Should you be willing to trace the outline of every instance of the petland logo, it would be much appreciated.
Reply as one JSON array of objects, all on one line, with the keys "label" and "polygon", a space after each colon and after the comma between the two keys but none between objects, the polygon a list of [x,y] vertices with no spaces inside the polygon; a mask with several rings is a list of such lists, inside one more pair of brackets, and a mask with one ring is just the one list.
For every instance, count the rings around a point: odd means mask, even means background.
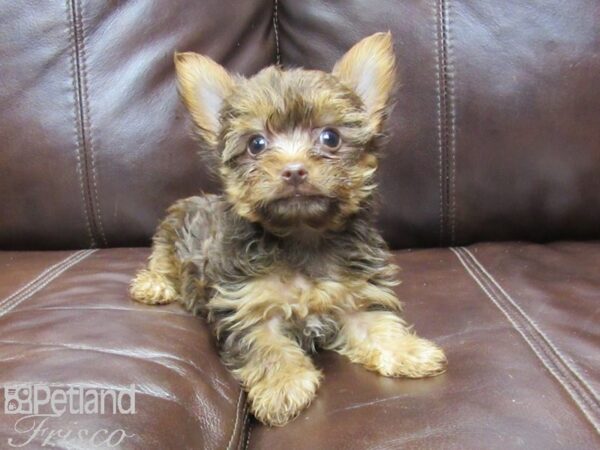
[{"label": "petland logo", "polygon": [[[9,446],[23,448],[33,443],[41,443],[42,447],[54,447],[58,445],[69,447],[98,448],[116,448],[127,438],[135,436],[120,428],[110,430],[105,428],[91,430],[87,428],[67,429],[54,426],[52,421],[66,413],[70,416],[87,415],[131,415],[136,413],[135,396],[136,391],[134,383],[125,389],[112,389],[92,388],[80,386],[56,387],[43,384],[17,384],[4,386],[4,414],[22,416],[15,421],[14,430],[19,436],[9,438],[7,442]],[[76,418],[69,417],[70,423],[77,423]]]}]

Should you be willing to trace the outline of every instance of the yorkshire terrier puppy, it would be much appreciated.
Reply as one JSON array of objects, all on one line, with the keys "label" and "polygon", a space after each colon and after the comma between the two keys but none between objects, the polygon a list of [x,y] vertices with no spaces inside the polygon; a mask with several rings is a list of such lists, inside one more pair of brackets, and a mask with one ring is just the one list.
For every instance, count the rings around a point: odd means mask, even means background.
[{"label": "yorkshire terrier puppy", "polygon": [[249,79],[231,75],[213,60],[194,53],[177,53],[175,59],[179,93],[191,115],[204,157],[222,181],[224,194],[193,197],[175,202],[156,232],[148,267],[138,273],[131,286],[131,296],[142,303],[157,304],[180,301],[188,310],[205,315],[214,328],[221,356],[245,389],[253,415],[267,425],[283,425],[298,415],[313,400],[322,376],[308,354],[318,348],[333,350],[383,376],[419,378],[443,373],[447,361],[441,348],[415,335],[399,315],[401,305],[392,289],[396,284],[396,271],[384,242],[374,225],[375,181],[379,148],[395,82],[395,61],[390,33],[378,33],[359,42],[336,63],[331,73],[309,70],[268,67]]}]

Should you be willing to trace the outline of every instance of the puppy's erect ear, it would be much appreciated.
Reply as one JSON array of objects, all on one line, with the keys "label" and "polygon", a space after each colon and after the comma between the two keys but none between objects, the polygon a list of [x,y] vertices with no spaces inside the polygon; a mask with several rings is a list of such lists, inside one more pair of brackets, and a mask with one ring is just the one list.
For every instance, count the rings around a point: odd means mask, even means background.
[{"label": "puppy's erect ear", "polygon": [[175,53],[174,58],[179,92],[182,99],[190,113],[195,124],[200,130],[203,139],[210,145],[216,145],[219,128],[219,114],[224,100],[232,91],[234,87],[234,80],[223,67],[207,57],[191,52]]},{"label": "puppy's erect ear", "polygon": [[377,33],[363,39],[352,47],[335,65],[332,72],[340,81],[355,91],[361,98],[366,107],[368,113],[379,123],[384,118],[395,83],[395,60],[391,32]]}]

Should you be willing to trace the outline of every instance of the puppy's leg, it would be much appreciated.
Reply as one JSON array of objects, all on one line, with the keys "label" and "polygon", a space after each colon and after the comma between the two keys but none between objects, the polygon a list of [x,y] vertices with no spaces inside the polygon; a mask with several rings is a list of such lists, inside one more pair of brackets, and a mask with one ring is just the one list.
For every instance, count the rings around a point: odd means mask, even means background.
[{"label": "puppy's leg", "polygon": [[131,283],[130,292],[132,297],[139,302],[151,304],[170,303],[181,298],[184,293],[186,306],[191,309],[195,301],[189,300],[195,298],[195,285],[197,280],[201,278],[200,270],[192,260],[196,257],[202,258],[204,253],[202,247],[212,231],[214,219],[217,209],[214,205],[219,198],[210,194],[202,197],[192,197],[180,200],[171,206],[167,212],[167,216],[160,224],[152,240],[152,253],[148,261],[148,267],[140,271]]},{"label": "puppy's leg", "polygon": [[158,231],[153,238],[153,244],[151,256],[149,258],[148,267],[139,271],[130,286],[130,295],[137,301],[148,304],[164,304],[172,302],[178,299],[178,291],[176,287],[176,280],[180,270],[180,265],[175,250],[176,229],[169,223],[169,216],[159,227]]},{"label": "puppy's leg", "polygon": [[227,363],[229,358],[243,357],[242,364],[232,372],[242,383],[247,392],[251,411],[257,419],[268,425],[281,426],[293,419],[313,400],[321,378],[321,372],[317,370],[309,356],[302,350],[297,342],[285,335],[280,328],[280,319],[272,318],[268,322],[256,325],[248,332],[243,334],[232,346],[238,349],[237,355],[231,353],[222,355]]},{"label": "puppy's leg", "polygon": [[357,311],[345,313],[340,319],[340,331],[335,341],[331,344],[330,348],[346,356],[353,362],[361,364],[366,368],[379,373],[385,376],[417,378],[437,375],[444,372],[447,364],[445,355],[441,349],[432,342],[419,337],[412,333],[396,312],[388,311]]},{"label": "puppy's leg", "polygon": [[[312,361],[296,341],[287,335],[284,328],[284,319],[277,315],[268,319],[259,319],[247,311],[240,311],[217,324],[217,332],[220,342],[222,359],[232,370],[233,375],[239,380],[248,394],[250,409],[256,418],[267,425],[280,426],[295,418],[313,400],[321,379],[321,372],[316,369]],[[254,304],[247,309],[256,309]],[[215,306],[209,303],[209,308]]]}]

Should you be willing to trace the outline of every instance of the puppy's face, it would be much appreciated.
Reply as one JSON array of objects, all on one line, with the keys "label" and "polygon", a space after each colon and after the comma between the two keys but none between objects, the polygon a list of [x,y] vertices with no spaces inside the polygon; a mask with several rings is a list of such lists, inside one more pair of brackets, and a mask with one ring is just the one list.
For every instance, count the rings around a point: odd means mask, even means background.
[{"label": "puppy's face", "polygon": [[370,199],[375,186],[373,176],[377,166],[375,143],[382,130],[383,123],[389,107],[389,97],[394,84],[394,59],[390,33],[378,33],[361,41],[341,58],[330,73],[297,69],[285,70],[275,67],[266,68],[251,78],[232,77],[220,66],[208,58],[192,53],[177,54],[175,58],[180,94],[191,114],[203,147],[217,166],[228,199],[239,215],[272,231],[284,234],[303,226],[319,230],[338,229]]}]

